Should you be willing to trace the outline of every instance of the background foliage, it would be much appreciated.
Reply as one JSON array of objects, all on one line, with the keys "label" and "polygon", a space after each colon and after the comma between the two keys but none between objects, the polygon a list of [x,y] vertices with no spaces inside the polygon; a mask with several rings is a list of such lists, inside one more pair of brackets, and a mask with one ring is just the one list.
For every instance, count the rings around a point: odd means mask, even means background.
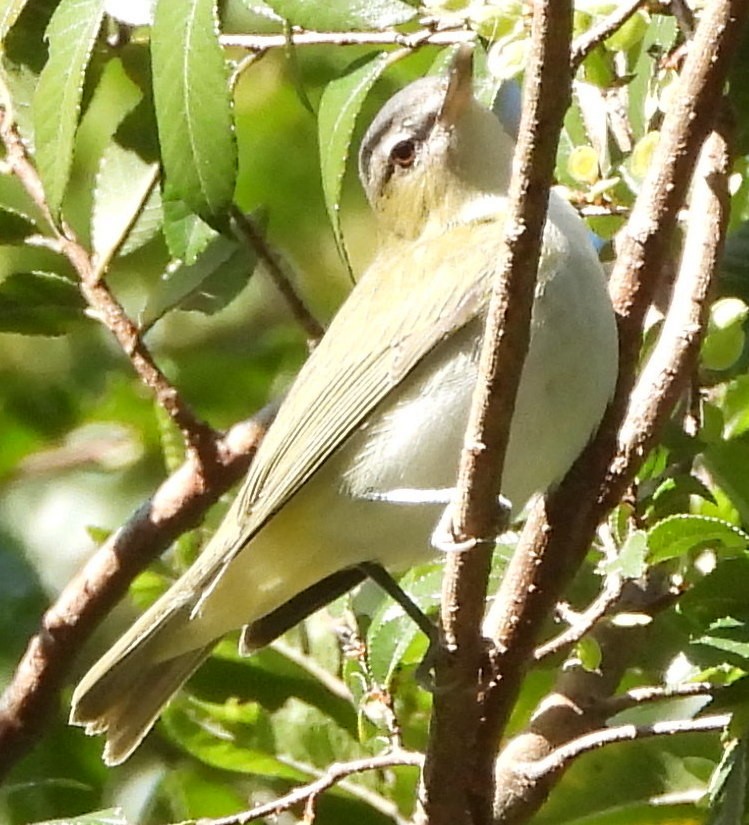
[{"label": "background foliage", "polygon": [[[217,34],[288,34],[289,24],[318,31],[417,31],[430,14],[445,28],[466,26],[483,37],[476,87],[487,102],[523,68],[528,20],[522,3],[429,2],[426,9],[397,0],[368,3],[228,0],[216,9],[212,0],[158,0],[150,27],[148,4],[76,0],[5,0],[0,6],[3,105],[17,121],[42,178],[51,214],[71,224],[84,246],[95,252],[97,269],[139,325],[155,358],[199,415],[218,428],[247,417],[281,391],[305,356],[305,336],[236,228],[230,204],[253,216],[289,263],[296,289],[318,319],[327,320],[349,288],[347,267],[359,274],[371,254],[376,234],[351,167],[360,134],[379,104],[408,80],[443,66],[449,55],[437,45],[383,54],[377,46],[323,44],[275,48],[251,61],[246,50],[220,44]],[[638,650],[622,681],[622,688],[705,680],[737,686],[724,705],[740,710],[729,748],[710,733],[617,746],[581,757],[534,820],[539,823],[701,821],[741,822],[744,817],[743,681],[749,649],[749,555],[749,360],[744,329],[747,312],[749,107],[746,98],[749,44],[736,61],[733,84],[737,137],[730,238],[693,398],[684,402],[643,469],[629,499],[611,517],[607,562],[596,547],[568,597],[581,610],[611,576],[637,579],[649,568],[677,583],[684,595],[655,616],[619,616],[638,630]],[[99,762],[100,743],[66,726],[66,701],[41,744],[17,766],[0,793],[0,820],[24,823],[119,807],[121,812],[82,821],[164,822],[233,813],[319,775],[329,764],[379,753],[389,742],[424,748],[431,698],[413,680],[424,641],[381,595],[365,587],[247,661],[227,639],[165,714],[155,733],[127,765],[110,771]],[[52,242],[45,217],[14,177],[0,178],[0,684],[6,684],[41,614],[84,558],[144,500],[182,457],[181,439],[108,333],[87,308],[71,267]],[[606,260],[641,184],[673,86],[681,38],[666,8],[640,11],[585,59],[558,158],[558,179],[589,219]],[[418,771],[410,767],[354,775],[318,799],[316,822],[398,822],[412,810]],[[141,606],[149,603],[192,558],[223,506],[132,586],[130,602],[115,612],[80,657],[81,672]],[[513,716],[512,730],[520,730],[563,666],[558,656],[530,672]],[[632,721],[689,717],[706,702],[704,696],[630,710]],[[403,585],[429,610],[439,592],[439,568],[410,572]],[[577,3],[576,34],[582,34],[618,4],[590,1]],[[600,652],[590,636],[572,651],[573,665],[596,670]],[[623,121],[630,142],[612,133],[614,113]],[[660,319],[654,309],[645,348],[653,342]],[[511,548],[511,537],[497,554],[497,576]],[[501,115],[512,122],[505,96]]]}]

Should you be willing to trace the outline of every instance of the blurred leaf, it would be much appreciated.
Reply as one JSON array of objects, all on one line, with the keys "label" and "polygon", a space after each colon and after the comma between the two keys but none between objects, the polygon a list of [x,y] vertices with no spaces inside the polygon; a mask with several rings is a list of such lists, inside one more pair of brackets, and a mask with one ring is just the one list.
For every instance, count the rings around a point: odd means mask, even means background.
[{"label": "blurred leaf", "polygon": [[722,489],[729,497],[732,504],[739,512],[744,523],[749,523],[749,438],[745,435],[727,441],[712,443],[707,446],[704,455],[704,459],[709,471]]},{"label": "blurred leaf", "polygon": [[237,169],[237,150],[234,134],[226,64],[218,38],[218,25],[214,0],[158,0],[151,32],[151,44],[154,96],[163,163],[170,188],[198,214],[209,221],[221,218],[233,198]]},{"label": "blurred leaf", "polygon": [[324,196],[336,243],[342,258],[348,263],[340,222],[340,207],[342,183],[351,146],[351,140],[356,120],[369,91],[390,62],[389,54],[381,53],[366,59],[364,63],[327,85],[320,102],[318,120],[321,171]]},{"label": "blurred leaf", "polygon": [[580,640],[575,647],[575,652],[583,669],[589,672],[597,672],[602,662],[602,653],[601,648],[596,639],[591,636],[587,636]]},{"label": "blurred leaf", "polygon": [[245,286],[254,270],[256,258],[246,245],[217,234],[192,265],[179,264],[167,271],[156,288],[152,290],[143,313],[140,325],[144,328],[150,327],[171,310],[177,308],[212,314],[225,307]]},{"label": "blurred leaf", "polygon": [[95,185],[92,218],[92,237],[94,249],[99,261],[108,261],[119,247],[124,255],[126,243],[130,252],[149,240],[158,231],[160,220],[160,197],[157,184],[159,172],[158,163],[146,163],[139,155],[113,142],[107,147],[102,158]]},{"label": "blurred leaf", "polygon": [[745,821],[747,782],[747,744],[745,739],[732,742],[726,749],[721,760],[712,777],[709,790],[710,812],[706,825],[739,825]]},{"label": "blurred leaf", "polygon": [[29,221],[27,217],[16,212],[0,208],[0,235],[5,243],[13,243],[21,241],[30,235],[35,233],[36,227]]},{"label": "blurred leaf", "polygon": [[36,152],[35,160],[44,185],[46,197],[51,211],[55,216],[59,211],[70,174],[75,136],[80,110],[85,73],[104,12],[104,0],[62,0],[52,17],[47,32],[49,43],[49,59],[40,76],[33,100],[33,112]]},{"label": "blurred leaf", "polygon": [[645,569],[645,560],[647,552],[647,538],[645,532],[641,530],[634,530],[626,538],[616,557],[611,562],[607,561],[600,565],[602,572],[606,574],[616,573],[626,578],[635,579],[642,575]]},{"label": "blurred leaf", "polygon": [[340,31],[383,29],[403,23],[414,18],[417,13],[415,8],[400,0],[320,0],[316,2],[308,0],[265,0],[266,4],[279,15],[295,25],[310,29]]},{"label": "blurred leaf", "polygon": [[733,525],[715,518],[685,514],[678,514],[663,519],[647,532],[647,542],[649,550],[649,562],[656,563],[681,556],[697,548],[718,544],[729,550],[747,550],[749,542],[749,535]]},{"label": "blurred leaf", "polygon": [[0,9],[0,48],[8,32],[12,27],[18,18],[28,0],[5,0]]},{"label": "blurred leaf", "polygon": [[[258,737],[258,711],[256,705],[241,705],[231,702],[221,705],[183,698],[168,707],[161,717],[161,722],[171,739],[189,753],[206,764],[229,771],[301,781],[308,780],[310,776],[276,757],[273,753],[260,749],[262,737]],[[271,742],[266,739],[266,743],[269,747]]]},{"label": "blurred leaf", "polygon": [[73,817],[66,817],[62,819],[48,820],[35,824],[38,825],[131,825],[124,815],[121,809],[117,808],[113,808]]},{"label": "blurred leaf", "polygon": [[64,277],[46,272],[13,273],[0,282],[0,331],[37,335],[61,335],[66,333],[72,323],[82,321],[85,302],[76,285]]},{"label": "blurred leaf", "polygon": [[743,435],[749,430],[749,375],[739,375],[724,386],[722,402],[720,406],[724,417],[724,430],[726,439],[731,439]]}]

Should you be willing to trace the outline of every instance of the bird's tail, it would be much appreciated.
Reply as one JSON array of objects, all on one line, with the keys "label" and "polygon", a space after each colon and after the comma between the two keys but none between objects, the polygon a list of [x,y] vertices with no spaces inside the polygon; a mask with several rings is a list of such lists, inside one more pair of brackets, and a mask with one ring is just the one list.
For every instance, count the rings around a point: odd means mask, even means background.
[{"label": "bird's tail", "polygon": [[103,757],[106,764],[115,765],[124,761],[137,747],[153,725],[163,708],[180,687],[207,657],[213,647],[214,643],[170,657],[158,654],[165,638],[184,630],[186,612],[183,607],[166,612],[156,621],[152,621],[145,633],[137,633],[140,621],[100,659],[83,678],[73,694],[70,723],[85,727],[87,735],[106,733],[106,742]]}]

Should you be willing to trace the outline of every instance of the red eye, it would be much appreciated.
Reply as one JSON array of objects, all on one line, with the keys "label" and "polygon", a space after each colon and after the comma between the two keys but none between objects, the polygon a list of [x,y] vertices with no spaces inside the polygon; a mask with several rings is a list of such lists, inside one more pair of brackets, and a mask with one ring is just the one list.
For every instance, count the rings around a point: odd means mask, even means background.
[{"label": "red eye", "polygon": [[417,151],[415,142],[412,140],[403,140],[395,144],[392,148],[390,154],[390,159],[393,164],[402,168],[408,168],[412,166],[416,158]]}]

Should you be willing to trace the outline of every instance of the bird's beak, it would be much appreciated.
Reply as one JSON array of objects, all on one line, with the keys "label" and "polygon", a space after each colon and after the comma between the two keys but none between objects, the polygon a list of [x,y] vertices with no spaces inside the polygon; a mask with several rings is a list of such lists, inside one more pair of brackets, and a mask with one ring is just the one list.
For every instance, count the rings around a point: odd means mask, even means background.
[{"label": "bird's beak", "polygon": [[447,87],[443,104],[437,122],[444,127],[451,127],[456,124],[465,110],[473,95],[473,46],[469,44],[462,44],[455,55],[449,70]]}]

